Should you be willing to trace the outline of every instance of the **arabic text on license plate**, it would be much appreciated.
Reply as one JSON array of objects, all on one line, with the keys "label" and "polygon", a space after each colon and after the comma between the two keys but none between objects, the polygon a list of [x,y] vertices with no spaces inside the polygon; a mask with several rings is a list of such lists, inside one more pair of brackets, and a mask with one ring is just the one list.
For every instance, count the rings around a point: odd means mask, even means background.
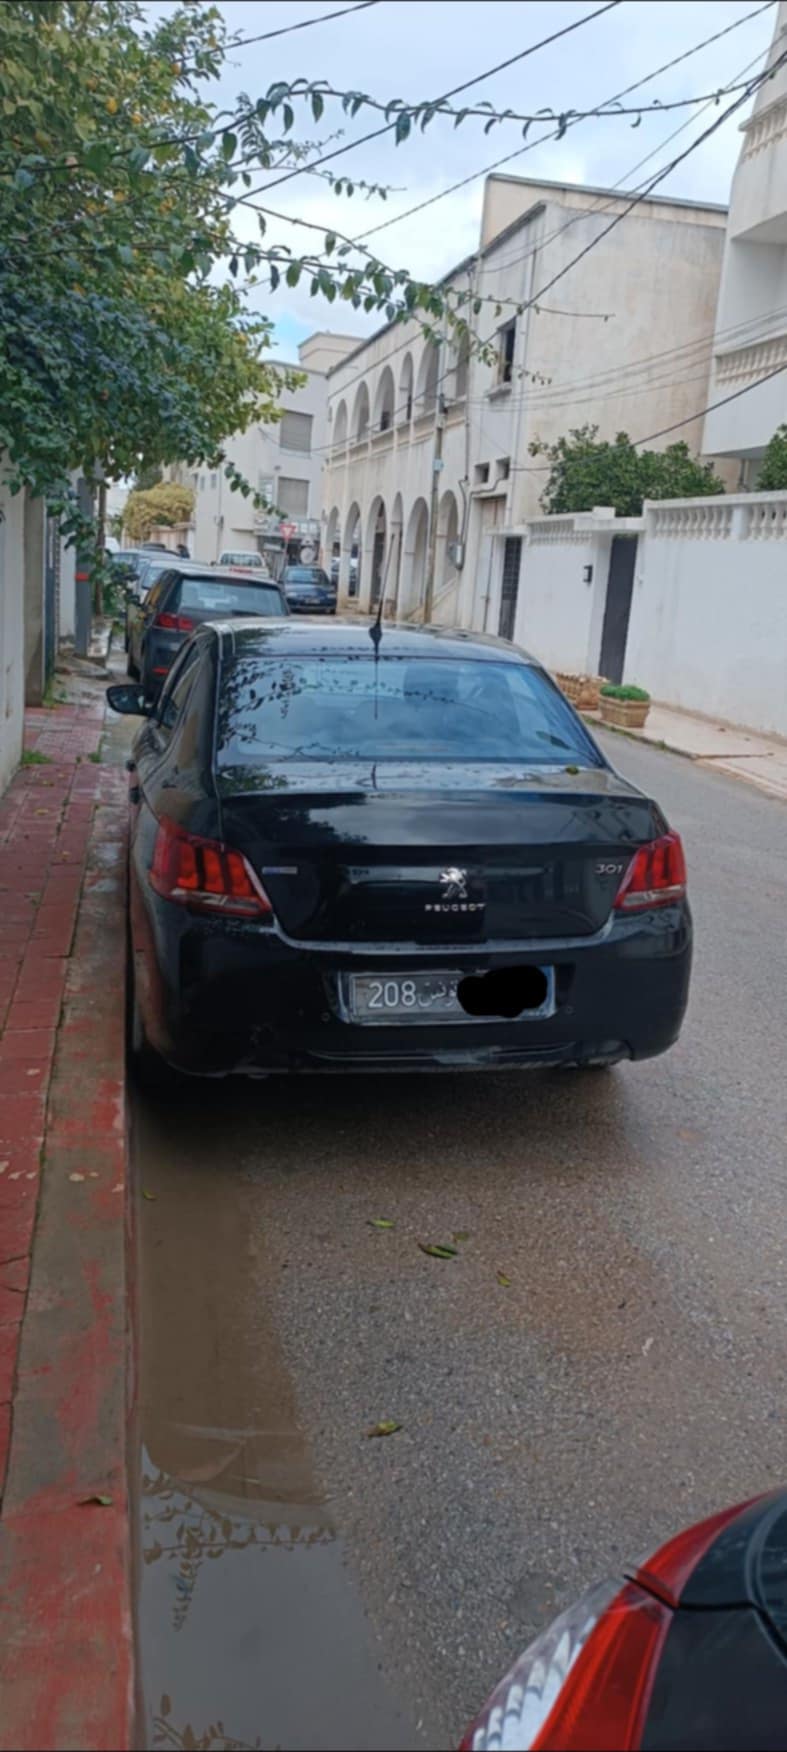
[{"label": "arabic text on license plate", "polygon": [[399,1020],[415,1023],[435,1019],[468,1019],[457,997],[457,988],[461,974],[415,973],[396,976],[353,975],[350,980],[349,1007],[352,1017],[359,1021],[384,1024]]}]

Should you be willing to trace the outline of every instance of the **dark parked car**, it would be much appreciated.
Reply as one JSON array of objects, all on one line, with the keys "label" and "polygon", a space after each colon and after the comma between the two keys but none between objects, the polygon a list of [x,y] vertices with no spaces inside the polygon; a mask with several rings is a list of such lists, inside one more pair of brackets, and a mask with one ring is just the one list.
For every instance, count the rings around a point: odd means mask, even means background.
[{"label": "dark parked car", "polygon": [[136,576],[131,578],[126,589],[125,649],[128,654],[127,672],[130,677],[139,679],[140,648],[144,617],[144,606],[151,589],[164,572],[182,568],[188,563],[175,556],[148,552],[141,555],[142,563]]},{"label": "dark parked car", "polygon": [[292,613],[336,614],[337,590],[326,572],[321,567],[304,565],[288,565],[283,571],[281,581]]},{"label": "dark parked car", "polygon": [[377,644],[366,627],[293,622],[229,622],[202,627],[182,651],[156,707],[145,706],[143,690],[124,685],[107,690],[112,707],[149,716],[134,744],[130,886],[137,1047],[192,1072],[468,1069],[607,1064],[662,1053],[678,1036],[687,999],[692,932],[681,843],[656,804],[613,770],[572,708],[540,666],[497,640],[432,629],[386,628]]},{"label": "dark parked car", "polygon": [[677,1534],[648,1558],[589,1590],[530,1645],[494,1692],[463,1740],[461,1752],[528,1752],[578,1752],[597,1747],[605,1752],[720,1752],[724,1749],[780,1752],[787,1742],[787,1493],[782,1489],[725,1510]]},{"label": "dark parked car", "polygon": [[146,696],[156,698],[179,650],[196,628],[206,621],[246,616],[287,616],[288,610],[283,592],[273,581],[240,576],[227,570],[174,559],[162,566],[144,598],[138,619],[130,633],[129,671],[141,681]]}]

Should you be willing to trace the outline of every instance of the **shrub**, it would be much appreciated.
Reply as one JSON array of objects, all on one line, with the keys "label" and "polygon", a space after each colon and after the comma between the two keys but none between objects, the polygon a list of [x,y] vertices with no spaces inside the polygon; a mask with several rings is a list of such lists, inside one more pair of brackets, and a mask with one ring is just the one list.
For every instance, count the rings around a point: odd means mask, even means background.
[{"label": "shrub", "polygon": [[622,701],[649,702],[651,696],[646,690],[634,685],[604,684],[600,690],[600,694],[605,697]]}]

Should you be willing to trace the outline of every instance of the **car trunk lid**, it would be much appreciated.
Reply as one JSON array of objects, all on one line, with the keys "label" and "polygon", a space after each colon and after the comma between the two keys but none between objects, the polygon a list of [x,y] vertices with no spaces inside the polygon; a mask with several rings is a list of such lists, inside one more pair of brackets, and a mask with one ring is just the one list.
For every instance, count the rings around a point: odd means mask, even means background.
[{"label": "car trunk lid", "polygon": [[301,940],[432,945],[581,937],[596,933],[607,920],[622,877],[635,848],[664,830],[658,809],[609,769],[507,769],[496,764],[453,772],[450,767],[276,762],[266,766],[219,770],[223,838],[244,852],[259,874],[285,932]]}]

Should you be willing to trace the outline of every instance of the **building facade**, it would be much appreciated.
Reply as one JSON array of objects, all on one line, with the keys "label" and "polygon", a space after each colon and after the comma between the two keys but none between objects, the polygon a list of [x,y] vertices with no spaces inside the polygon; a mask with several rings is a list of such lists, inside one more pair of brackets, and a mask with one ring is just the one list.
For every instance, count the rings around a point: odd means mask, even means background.
[{"label": "building facade", "polygon": [[[754,487],[763,452],[777,428],[787,421],[787,62],[758,90],[751,116],[742,126],[743,141],[731,191],[729,216],[721,280],[708,403],[723,401],[740,389],[748,392],[707,413],[703,448],[708,456],[735,459],[740,486]],[[770,65],[787,51],[787,3],[783,0],[777,11]]]},{"label": "building facade", "polygon": [[357,345],[355,338],[320,331],[301,344],[296,369],[306,378],[302,387],[281,392],[282,419],[270,425],[254,424],[231,438],[226,445],[227,456],[254,489],[264,495],[277,514],[257,512],[251,499],[231,489],[222,470],[180,468],[172,473],[194,488],[194,511],[190,542],[194,559],[214,563],[223,550],[262,551],[276,570],[287,559],[317,557],[319,545],[320,474],[326,439],[327,371],[347,352]]},{"label": "building facade", "polygon": [[[725,208],[649,196],[628,214],[626,197],[608,191],[493,175],[487,179],[478,253],[457,266],[442,282],[480,301],[473,325],[488,351],[428,340],[417,323],[386,325],[329,372],[328,451],[322,490],[323,559],[339,561],[340,599],[368,609],[384,592],[386,611],[418,620],[426,609],[434,620],[511,634],[515,623],[523,524],[538,512],[545,472],[543,458],[530,456],[531,443],[551,443],[574,427],[594,423],[604,438],[625,430],[635,439],[682,420],[705,405],[708,363],[724,244]],[[679,432],[696,451],[703,435],[699,417]],[[540,293],[557,275],[561,282],[541,300]]]}]

